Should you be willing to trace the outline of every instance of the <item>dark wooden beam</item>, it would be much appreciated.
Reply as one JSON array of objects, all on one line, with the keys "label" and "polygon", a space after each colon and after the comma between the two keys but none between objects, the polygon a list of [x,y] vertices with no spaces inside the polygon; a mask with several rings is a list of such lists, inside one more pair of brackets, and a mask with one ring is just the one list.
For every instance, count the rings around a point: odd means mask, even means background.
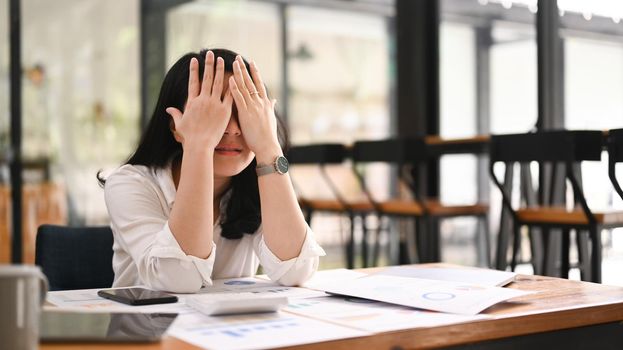
[{"label": "dark wooden beam", "polygon": [[10,150],[9,154],[10,164],[10,183],[11,187],[12,223],[11,261],[14,263],[22,263],[22,153],[22,106],[21,102],[22,88],[21,47],[21,15],[20,0],[10,0],[9,5],[10,29],[10,109],[11,113],[10,126]]}]

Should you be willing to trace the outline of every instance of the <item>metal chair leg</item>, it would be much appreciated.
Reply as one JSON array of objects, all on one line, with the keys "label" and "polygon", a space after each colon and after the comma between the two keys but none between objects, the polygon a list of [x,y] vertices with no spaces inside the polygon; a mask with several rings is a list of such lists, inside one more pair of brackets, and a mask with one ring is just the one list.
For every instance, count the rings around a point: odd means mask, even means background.
[{"label": "metal chair leg", "polygon": [[533,273],[536,275],[543,275],[542,269],[544,265],[545,254],[543,244],[543,229],[540,227],[533,227],[535,226],[529,228],[530,249],[531,257],[531,261],[533,268]]},{"label": "metal chair leg", "polygon": [[514,224],[513,229],[513,245],[512,249],[511,266],[511,271],[515,271],[516,266],[517,264],[517,260],[520,250],[521,239],[520,238],[520,225],[516,224]]},{"label": "metal chair leg", "polygon": [[[423,262],[420,253],[421,245],[420,236],[422,233],[420,230],[421,223],[420,222],[421,218],[413,217],[413,224],[411,227],[416,229],[412,232],[405,227],[406,231],[404,236],[402,237],[399,252],[399,262],[401,265],[404,264],[419,263]],[[410,221],[405,225],[409,225],[412,223]]]},{"label": "metal chair leg", "polygon": [[441,262],[441,244],[440,239],[439,224],[440,220],[436,218],[431,217],[428,223],[429,223],[428,231],[429,243],[428,251],[431,262]]},{"label": "metal chair leg", "polygon": [[369,244],[368,239],[369,239],[368,235],[369,231],[367,226],[366,219],[367,219],[365,214],[362,214],[360,218],[361,218],[362,232],[361,253],[362,255],[362,264],[364,268],[370,267],[369,264]]},{"label": "metal chair leg", "polygon": [[[375,239],[373,248],[372,253],[372,266],[374,267],[378,266],[379,257],[380,253],[380,246],[381,236],[384,231],[387,232],[388,238],[390,235],[390,231],[391,229],[388,221],[387,231],[383,229],[383,216],[378,215],[378,224],[375,231]],[[389,218],[385,218],[388,220],[389,222]]]},{"label": "metal chair leg", "polygon": [[354,269],[355,237],[355,216],[353,212],[349,213],[350,227],[350,235],[349,239],[346,244],[346,260],[348,269]]},{"label": "metal chair leg", "polygon": [[570,246],[570,229],[562,229],[561,250],[561,255],[560,274],[561,278],[566,278],[567,280],[569,276],[570,262],[569,252]]},{"label": "metal chair leg", "polygon": [[478,265],[483,267],[490,268],[491,266],[491,248],[490,235],[488,221],[488,216],[484,215],[477,218],[476,233],[476,237],[477,255]]},{"label": "metal chair leg", "polygon": [[590,254],[589,249],[589,233],[584,230],[576,230],[576,241],[578,252],[578,264],[580,271],[581,280],[586,281],[590,281],[591,279],[590,262],[589,258]]},{"label": "metal chair leg", "polygon": [[548,275],[548,273],[551,269],[551,261],[552,261],[551,257],[552,253],[550,247],[551,233],[551,229],[542,227],[541,229],[542,235],[543,257],[542,255],[541,265],[540,270],[541,268],[540,274],[544,275]]},{"label": "metal chair leg", "polygon": [[599,227],[595,225],[590,228],[591,248],[592,252],[591,257],[591,281],[597,283],[601,283],[601,274],[602,252],[600,232]]},{"label": "metal chair leg", "polygon": [[510,213],[506,208],[502,208],[500,223],[500,227],[498,233],[496,248],[495,260],[494,265],[496,269],[501,270],[505,270],[508,266],[508,252],[510,240],[510,235],[512,235],[512,228],[514,224],[514,220],[511,218]]},{"label": "metal chair leg", "polygon": [[430,233],[428,229],[427,225],[429,218],[421,218],[416,221],[416,247],[418,262],[421,263],[426,263],[431,262],[428,250],[430,237]]}]

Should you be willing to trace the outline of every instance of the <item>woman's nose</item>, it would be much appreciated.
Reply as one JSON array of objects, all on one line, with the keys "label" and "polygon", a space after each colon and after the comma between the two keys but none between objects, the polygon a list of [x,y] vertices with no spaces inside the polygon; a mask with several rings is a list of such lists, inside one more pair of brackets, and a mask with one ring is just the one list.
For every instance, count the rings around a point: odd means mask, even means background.
[{"label": "woman's nose", "polygon": [[241,135],[241,132],[240,127],[236,118],[232,117],[229,121],[225,131],[225,134],[233,135],[237,136]]}]

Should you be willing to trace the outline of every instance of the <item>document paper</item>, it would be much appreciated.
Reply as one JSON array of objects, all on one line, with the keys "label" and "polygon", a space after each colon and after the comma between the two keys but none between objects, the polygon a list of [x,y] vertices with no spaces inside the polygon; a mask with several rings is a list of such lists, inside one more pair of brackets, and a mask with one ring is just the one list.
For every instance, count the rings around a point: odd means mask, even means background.
[{"label": "document paper", "polygon": [[513,272],[476,268],[460,268],[405,266],[387,267],[375,275],[384,275],[416,278],[466,283],[487,286],[503,286],[513,281],[517,274]]},{"label": "document paper", "polygon": [[436,311],[458,314],[475,315],[487,308],[499,302],[513,298],[530,294],[530,292],[506,288],[481,286],[457,282],[441,281],[404,277],[376,275],[352,279],[345,282],[335,281],[321,285],[315,287],[330,293],[357,297],[381,301],[389,303]]}]

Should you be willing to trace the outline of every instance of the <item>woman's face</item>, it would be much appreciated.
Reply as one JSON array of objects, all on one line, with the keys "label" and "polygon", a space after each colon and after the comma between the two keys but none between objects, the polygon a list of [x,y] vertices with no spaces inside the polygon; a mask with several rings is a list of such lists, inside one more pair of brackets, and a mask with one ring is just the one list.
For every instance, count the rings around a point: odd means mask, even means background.
[{"label": "woman's face", "polygon": [[[250,164],[255,156],[248,147],[242,134],[238,120],[237,109],[234,102],[232,106],[232,114],[226,129],[219,143],[216,147],[214,153],[214,173],[215,177],[231,177],[240,173]],[[229,91],[229,77],[233,74],[225,71],[223,91],[223,96]],[[181,142],[179,135],[172,130],[175,138],[178,142]]]},{"label": "woman's face", "polygon": [[[242,134],[238,120],[237,109],[234,102],[232,106],[232,114],[224,134],[215,149],[214,156],[214,173],[216,177],[230,177],[238,174],[244,170],[252,161],[255,156],[248,147]],[[224,81],[223,96],[229,91],[229,77],[233,74],[226,71]]]}]

